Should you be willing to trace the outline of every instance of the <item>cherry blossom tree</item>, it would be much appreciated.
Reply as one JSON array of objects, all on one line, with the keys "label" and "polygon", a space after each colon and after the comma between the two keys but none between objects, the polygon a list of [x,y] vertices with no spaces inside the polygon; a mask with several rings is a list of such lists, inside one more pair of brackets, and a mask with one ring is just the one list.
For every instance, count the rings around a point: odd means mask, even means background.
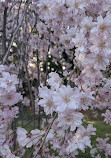
[{"label": "cherry blossom tree", "polygon": [[[86,110],[99,110],[105,122],[111,125],[111,78],[111,19],[111,0],[26,0],[0,0],[0,83],[0,156],[3,158],[23,158],[28,149],[29,153],[28,157],[39,158],[76,158],[78,155],[80,150],[84,153],[86,148],[91,148],[90,153],[92,157],[99,158],[102,156],[99,152],[103,151],[106,157],[111,156],[111,145],[108,136],[104,139],[98,137],[96,147],[93,148],[91,144],[91,136],[96,134],[96,129],[91,123],[84,127]],[[24,113],[24,109],[31,110],[33,117],[31,121],[33,128],[27,129],[27,126],[23,128]],[[22,125],[17,125],[17,119],[22,114]],[[30,127],[30,122],[27,123]]]}]

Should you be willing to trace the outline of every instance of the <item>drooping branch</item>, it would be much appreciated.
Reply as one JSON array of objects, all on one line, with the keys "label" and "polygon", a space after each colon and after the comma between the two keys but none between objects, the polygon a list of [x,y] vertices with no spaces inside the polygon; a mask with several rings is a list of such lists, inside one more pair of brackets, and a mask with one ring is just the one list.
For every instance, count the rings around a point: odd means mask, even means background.
[{"label": "drooping branch", "polygon": [[[37,67],[38,79],[37,92],[38,93],[39,93],[39,89],[38,89],[40,85],[40,73],[39,60],[39,53],[37,49]],[[38,129],[40,129],[40,118],[41,120],[40,115],[40,106],[39,104],[39,108],[38,119]],[[37,93],[37,95],[38,95],[38,94]],[[39,99],[39,96],[38,97]]]},{"label": "drooping branch", "polygon": [[6,52],[6,31],[7,17],[7,13],[8,7],[5,7],[3,17],[3,29],[2,30],[3,34],[2,41],[2,46],[3,56]]}]

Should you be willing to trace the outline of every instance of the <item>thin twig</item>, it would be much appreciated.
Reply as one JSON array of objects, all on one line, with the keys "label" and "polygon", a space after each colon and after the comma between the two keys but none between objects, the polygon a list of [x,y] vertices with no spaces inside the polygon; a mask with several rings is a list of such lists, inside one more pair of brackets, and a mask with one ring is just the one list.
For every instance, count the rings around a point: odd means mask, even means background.
[{"label": "thin twig", "polygon": [[48,128],[46,132],[43,140],[37,152],[37,153],[34,158],[36,158],[36,157],[42,148],[45,142],[47,136],[55,120],[57,116],[57,113],[56,113],[53,118],[53,119]]}]

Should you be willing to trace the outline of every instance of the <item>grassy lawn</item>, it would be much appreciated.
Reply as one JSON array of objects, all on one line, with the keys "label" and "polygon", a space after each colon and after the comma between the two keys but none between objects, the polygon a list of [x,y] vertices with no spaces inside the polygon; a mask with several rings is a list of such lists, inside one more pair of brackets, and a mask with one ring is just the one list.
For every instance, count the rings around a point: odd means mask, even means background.
[{"label": "grassy lawn", "polygon": [[[100,116],[99,114],[97,118],[93,117],[93,115],[91,111],[88,111],[86,115],[86,120],[88,121],[84,124],[93,124],[93,126],[97,129],[96,134],[97,135],[91,136],[91,141],[92,147],[96,146],[96,138],[100,137],[101,138],[106,138],[108,133],[109,137],[110,142],[111,140],[111,126],[108,124],[106,124],[101,116],[101,114]],[[85,153],[84,153],[80,151],[79,152],[78,158],[92,158],[90,154],[90,150],[88,147],[85,151]],[[101,154],[101,158],[106,158],[102,152]],[[109,158],[111,158],[110,156]]]},{"label": "grassy lawn", "polygon": [[[97,137],[104,138],[105,138],[107,134],[110,134],[110,141],[111,139],[111,126],[107,124],[106,124],[101,120],[94,121],[96,120],[92,121],[87,121],[87,123],[92,124],[93,124],[94,127],[96,127],[97,131],[96,130],[96,135],[91,137],[91,142],[93,143],[91,143],[93,147],[96,145],[96,139]],[[80,151],[78,157],[79,158],[92,158],[90,154],[90,150],[88,147],[85,152],[86,153],[84,153]],[[101,155],[102,158],[107,158],[103,155]]]}]

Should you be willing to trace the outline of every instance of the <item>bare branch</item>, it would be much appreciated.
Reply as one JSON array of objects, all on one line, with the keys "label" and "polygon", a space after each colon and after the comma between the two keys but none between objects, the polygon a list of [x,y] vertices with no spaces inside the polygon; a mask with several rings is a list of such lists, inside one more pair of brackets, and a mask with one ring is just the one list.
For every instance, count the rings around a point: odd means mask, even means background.
[{"label": "bare branch", "polygon": [[[3,63],[2,61],[3,65],[5,63],[7,58],[10,51],[10,49],[12,45],[16,35],[22,23],[26,13],[26,11],[29,5],[29,2],[28,5],[27,5],[22,18],[14,33],[13,34],[10,44],[6,53],[3,59]],[[27,3],[27,2],[26,1],[26,3]]]}]

